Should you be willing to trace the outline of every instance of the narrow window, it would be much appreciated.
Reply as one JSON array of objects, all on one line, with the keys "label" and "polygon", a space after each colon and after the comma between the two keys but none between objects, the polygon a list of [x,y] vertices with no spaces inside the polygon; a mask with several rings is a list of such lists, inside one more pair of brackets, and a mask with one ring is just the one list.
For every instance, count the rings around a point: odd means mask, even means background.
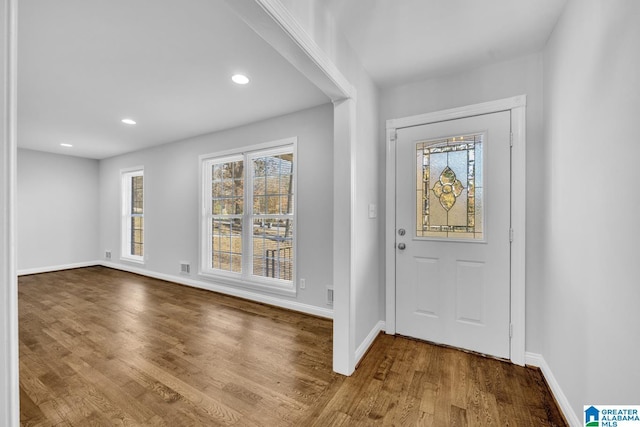
[{"label": "narrow window", "polygon": [[202,250],[201,273],[253,285],[293,291],[295,264],[295,200],[294,196],[295,180],[295,138],[237,152],[226,152],[219,155],[202,156],[203,189]]},{"label": "narrow window", "polygon": [[137,262],[144,262],[144,184],[143,169],[137,168],[134,170],[122,171],[122,233],[121,240],[122,244],[121,257],[126,260]]}]

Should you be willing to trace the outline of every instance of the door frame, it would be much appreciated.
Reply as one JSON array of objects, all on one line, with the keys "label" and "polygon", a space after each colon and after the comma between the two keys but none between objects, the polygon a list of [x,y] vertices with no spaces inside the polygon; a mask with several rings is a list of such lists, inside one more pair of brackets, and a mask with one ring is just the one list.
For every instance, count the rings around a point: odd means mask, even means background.
[{"label": "door frame", "polygon": [[19,426],[20,415],[19,394],[19,351],[18,310],[16,216],[17,192],[17,44],[17,16],[18,0],[0,0],[0,8],[4,13],[0,19],[0,31],[4,40],[0,48],[0,62],[2,66],[0,74],[0,184],[0,341],[6,344],[0,351],[0,426]]},{"label": "door frame", "polygon": [[512,238],[510,256],[511,267],[510,284],[510,361],[523,367],[525,363],[525,281],[526,193],[526,94],[514,97],[435,112],[396,119],[386,120],[386,212],[385,235],[385,261],[386,273],[385,277],[386,297],[386,334],[396,334],[396,265],[395,261],[396,217],[396,144],[397,130],[402,128],[423,125],[505,111],[511,111],[512,150],[511,155],[511,220]]}]

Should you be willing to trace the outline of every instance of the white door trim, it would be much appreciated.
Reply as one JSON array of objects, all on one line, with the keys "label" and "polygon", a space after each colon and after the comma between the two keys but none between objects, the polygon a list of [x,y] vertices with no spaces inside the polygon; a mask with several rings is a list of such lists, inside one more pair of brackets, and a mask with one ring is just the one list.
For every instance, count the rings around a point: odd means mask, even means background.
[{"label": "white door trim", "polygon": [[18,0],[0,0],[0,8],[3,12],[0,24],[0,30],[3,34],[3,43],[0,49],[1,64],[0,79],[2,86],[0,93],[2,117],[0,124],[0,186],[1,190],[0,199],[0,285],[0,340],[3,344],[0,354],[0,426],[18,426],[20,413],[19,392],[19,368],[18,313],[16,243],[16,210],[17,126],[17,12]]},{"label": "white door trim", "polygon": [[512,333],[510,345],[510,359],[515,364],[524,365],[525,361],[525,250],[526,198],[526,125],[525,121],[526,103],[526,95],[414,116],[388,120],[386,126],[386,220],[385,228],[386,302],[386,334],[396,334],[396,303],[395,234],[396,212],[396,134],[398,129],[408,127],[422,125],[503,111],[511,111],[511,131],[513,135],[513,143],[511,163],[511,221],[513,232],[513,241],[511,247],[511,304],[510,308]]}]

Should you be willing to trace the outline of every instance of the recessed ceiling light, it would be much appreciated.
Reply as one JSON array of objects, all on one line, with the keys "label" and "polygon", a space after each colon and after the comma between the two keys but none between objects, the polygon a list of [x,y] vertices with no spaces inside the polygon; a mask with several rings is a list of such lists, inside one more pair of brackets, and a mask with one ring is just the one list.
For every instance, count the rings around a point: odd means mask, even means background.
[{"label": "recessed ceiling light", "polygon": [[121,120],[123,124],[124,123],[130,125],[135,125],[136,123],[137,122],[133,120],[128,118],[126,118]]},{"label": "recessed ceiling light", "polygon": [[242,74],[236,74],[232,76],[232,81],[236,83],[237,84],[244,85],[248,83],[249,83],[249,78],[246,76]]},{"label": "recessed ceiling light", "polygon": [[67,148],[70,148],[74,146],[71,144],[65,143],[61,143],[60,146]]}]

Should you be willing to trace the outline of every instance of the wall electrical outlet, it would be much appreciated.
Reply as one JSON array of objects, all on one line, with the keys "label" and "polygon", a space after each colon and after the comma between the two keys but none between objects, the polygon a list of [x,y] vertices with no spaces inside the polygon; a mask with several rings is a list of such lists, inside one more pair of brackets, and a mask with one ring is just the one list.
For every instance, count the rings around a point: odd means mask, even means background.
[{"label": "wall electrical outlet", "polygon": [[105,253],[105,258],[107,259],[111,259],[111,250],[106,250]]},{"label": "wall electrical outlet", "polygon": [[301,278],[299,282],[300,288],[301,289],[305,289],[306,287],[306,280],[302,278]]}]

